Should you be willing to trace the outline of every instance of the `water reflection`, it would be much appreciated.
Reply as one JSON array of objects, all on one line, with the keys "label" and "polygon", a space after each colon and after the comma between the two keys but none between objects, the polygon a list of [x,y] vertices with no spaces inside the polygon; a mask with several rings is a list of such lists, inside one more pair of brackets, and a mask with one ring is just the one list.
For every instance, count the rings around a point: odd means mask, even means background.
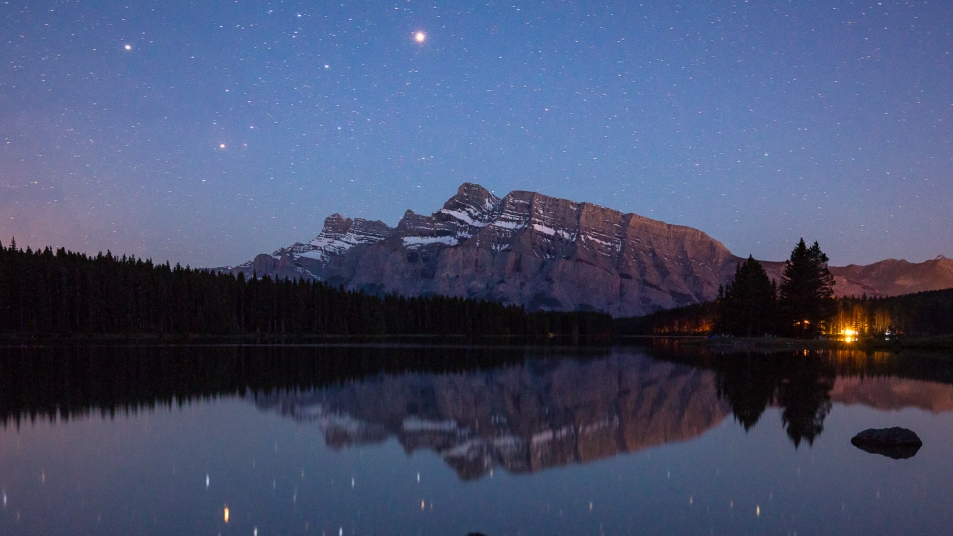
[{"label": "water reflection", "polygon": [[782,420],[787,434],[797,448],[803,440],[811,445],[823,430],[823,423],[831,408],[831,391],[834,387],[836,372],[831,361],[817,352],[799,353],[790,352],[778,355],[727,354],[722,356],[716,363],[718,394],[729,403],[736,420],[747,430],[753,427],[769,405],[779,405],[782,411]]},{"label": "water reflection", "polygon": [[501,467],[512,473],[524,473],[630,453],[665,443],[692,439],[721,422],[730,412],[728,404],[717,396],[715,373],[675,363],[656,361],[641,351],[618,350],[601,359],[529,359],[522,364],[492,370],[442,374],[412,373],[378,376],[305,393],[283,393],[251,397],[260,408],[321,427],[329,446],[337,448],[380,442],[394,436],[408,453],[422,448],[436,452],[465,480],[487,476],[494,467]]},{"label": "water reflection", "polygon": [[557,466],[582,463],[696,437],[731,415],[747,432],[757,425],[767,408],[780,407],[783,429],[795,447],[814,445],[835,402],[891,409],[914,407],[936,412],[953,410],[953,369],[949,362],[917,356],[849,351],[811,351],[771,353],[715,353],[702,347],[659,344],[652,348],[596,349],[585,353],[535,348],[364,346],[254,347],[118,347],[0,348],[0,423],[18,425],[24,419],[70,420],[94,412],[110,416],[238,394],[254,402],[259,408],[320,426],[328,445],[338,449],[396,438],[408,453],[424,448],[438,453],[464,479],[478,479],[499,466],[513,473],[526,473]]},{"label": "water reflection", "polygon": [[396,438],[408,453],[421,449],[433,450],[465,480],[481,478],[498,466],[516,474],[590,461],[693,438],[718,425],[730,413],[747,432],[755,426],[768,407],[779,407],[784,431],[796,449],[805,443],[811,447],[822,432],[833,403],[864,404],[881,409],[921,408],[936,411],[953,411],[953,385],[900,379],[888,375],[930,376],[932,368],[944,379],[947,363],[844,352],[806,351],[765,354],[741,353],[716,354],[699,347],[653,354],[643,349],[616,349],[604,358],[528,359],[522,363],[497,369],[444,374],[430,373],[383,374],[305,393],[275,393],[250,397],[259,408],[320,427],[328,445],[338,449]]},{"label": "water reflection", "polygon": [[735,420],[748,431],[757,424],[766,408],[776,406],[780,408],[785,432],[797,449],[805,440],[811,446],[824,429],[824,420],[832,410],[832,403],[861,404],[883,410],[896,410],[913,407],[935,412],[953,411],[953,364],[946,355],[908,353],[903,355],[887,352],[866,352],[846,350],[813,350],[760,352],[733,352],[711,351],[703,347],[673,348],[663,343],[655,356],[716,371],[717,395],[729,404]]},{"label": "water reflection", "polygon": [[238,394],[310,389],[375,374],[419,370],[439,372],[497,367],[522,361],[526,354],[524,348],[372,346],[315,346],[100,346],[0,347],[0,424],[19,425],[22,420],[69,420],[97,412],[103,416],[114,416]]},{"label": "water reflection", "polygon": [[[941,361],[881,353],[717,354],[701,349],[618,349],[566,354],[544,349],[402,348],[144,348],[0,349],[0,496],[0,534],[178,534],[385,534],[548,534],[945,533],[949,524],[952,467],[947,452],[953,432],[953,367]],[[914,429],[925,444],[913,459],[900,462],[859,451],[849,441],[859,430],[895,426]]]}]

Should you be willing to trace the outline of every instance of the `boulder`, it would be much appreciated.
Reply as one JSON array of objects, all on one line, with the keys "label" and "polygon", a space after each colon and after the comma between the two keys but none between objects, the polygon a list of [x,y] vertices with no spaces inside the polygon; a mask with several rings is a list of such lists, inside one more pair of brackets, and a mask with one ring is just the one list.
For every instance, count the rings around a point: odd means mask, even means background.
[{"label": "boulder", "polygon": [[913,431],[898,427],[881,429],[867,429],[854,436],[850,441],[853,445],[869,453],[878,454],[895,459],[905,459],[913,457],[922,445],[922,441]]}]

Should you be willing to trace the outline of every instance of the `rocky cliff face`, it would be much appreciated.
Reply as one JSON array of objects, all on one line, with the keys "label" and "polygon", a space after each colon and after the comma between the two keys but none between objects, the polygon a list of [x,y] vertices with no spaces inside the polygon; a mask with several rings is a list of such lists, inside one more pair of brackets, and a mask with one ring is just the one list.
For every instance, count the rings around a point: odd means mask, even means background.
[{"label": "rocky cliff face", "polygon": [[427,448],[438,453],[464,479],[479,478],[498,466],[516,474],[600,459],[699,436],[722,421],[730,412],[728,405],[718,399],[713,373],[681,365],[657,362],[640,353],[617,352],[605,359],[579,361],[571,359],[527,361],[523,366],[458,374],[406,374],[368,379],[310,393],[256,398],[257,407],[321,426],[328,444],[335,447],[378,442],[395,436],[408,451]]},{"label": "rocky cliff face", "polygon": [[382,223],[345,219],[337,214],[327,218],[323,232],[309,244],[296,244],[231,269],[235,273],[313,278],[354,289],[409,295],[437,294],[484,299],[523,305],[529,310],[582,310],[605,311],[615,316],[629,316],[714,299],[719,285],[733,274],[738,259],[720,243],[700,231],[594,205],[549,197],[535,192],[514,191],[500,199],[477,184],[464,184],[442,209],[428,216],[408,211],[393,230]]},{"label": "rocky cliff face", "polygon": [[[515,191],[500,199],[479,185],[464,183],[442,209],[428,216],[408,211],[394,229],[379,221],[348,219],[336,214],[327,218],[322,232],[308,244],[296,243],[233,268],[222,268],[236,274],[315,279],[352,289],[412,296],[436,294],[490,300],[526,306],[527,310],[602,311],[615,316],[631,316],[715,299],[719,285],[730,280],[740,259],[717,241],[697,229],[669,224],[599,206],[550,197],[533,192]],[[953,260],[941,258],[919,264],[890,260],[867,266],[830,267],[836,281],[835,294],[882,296],[953,287]],[[780,280],[783,262],[764,262],[770,277]]]}]

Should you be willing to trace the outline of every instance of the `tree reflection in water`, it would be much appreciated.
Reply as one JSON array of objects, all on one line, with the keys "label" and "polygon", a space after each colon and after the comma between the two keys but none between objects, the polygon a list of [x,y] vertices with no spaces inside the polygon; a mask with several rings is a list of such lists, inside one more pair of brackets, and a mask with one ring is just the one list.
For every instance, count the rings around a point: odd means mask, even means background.
[{"label": "tree reflection in water", "polygon": [[797,448],[805,439],[810,446],[823,430],[824,420],[831,410],[831,400],[830,393],[834,386],[836,371],[829,358],[814,351],[765,354],[744,353],[724,354],[708,363],[715,368],[718,396],[729,403],[735,418],[746,430],[750,430],[758,421],[768,405],[778,405],[781,409],[781,415],[787,434]]}]

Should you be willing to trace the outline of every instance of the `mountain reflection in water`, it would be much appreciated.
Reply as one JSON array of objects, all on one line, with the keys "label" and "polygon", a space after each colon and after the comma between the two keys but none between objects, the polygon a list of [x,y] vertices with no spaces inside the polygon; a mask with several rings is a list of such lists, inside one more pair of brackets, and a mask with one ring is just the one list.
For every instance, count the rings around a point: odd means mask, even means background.
[{"label": "mountain reflection in water", "polygon": [[715,373],[679,364],[655,361],[643,353],[621,350],[599,359],[529,360],[522,364],[493,370],[442,374],[408,373],[367,378],[305,394],[279,394],[254,397],[258,407],[321,426],[328,444],[334,447],[379,442],[393,435],[408,452],[423,448],[434,450],[464,479],[480,478],[498,465],[513,473],[533,472],[552,467],[591,461],[695,437],[721,422],[730,413],[729,406],[717,396]]},{"label": "mountain reflection in water", "polygon": [[[748,431],[757,424],[767,407],[778,407],[786,433],[796,449],[804,442],[811,446],[822,432],[833,403],[862,404],[889,411],[912,407],[938,412],[953,410],[953,385],[883,376],[911,371],[909,362],[897,367],[893,355],[861,356],[860,361],[873,359],[865,373],[858,373],[856,353],[815,351],[762,354],[711,354],[704,350],[687,350],[675,355],[680,362],[657,360],[641,349],[616,349],[604,358],[529,359],[521,364],[496,369],[448,373],[381,374],[305,393],[276,393],[251,397],[259,408],[321,427],[328,445],[337,449],[396,438],[408,453],[426,448],[437,453],[464,480],[480,478],[499,466],[512,473],[533,472],[548,468],[586,462],[697,437],[721,423],[729,413]],[[930,362],[913,364],[914,376],[929,376]]]}]

